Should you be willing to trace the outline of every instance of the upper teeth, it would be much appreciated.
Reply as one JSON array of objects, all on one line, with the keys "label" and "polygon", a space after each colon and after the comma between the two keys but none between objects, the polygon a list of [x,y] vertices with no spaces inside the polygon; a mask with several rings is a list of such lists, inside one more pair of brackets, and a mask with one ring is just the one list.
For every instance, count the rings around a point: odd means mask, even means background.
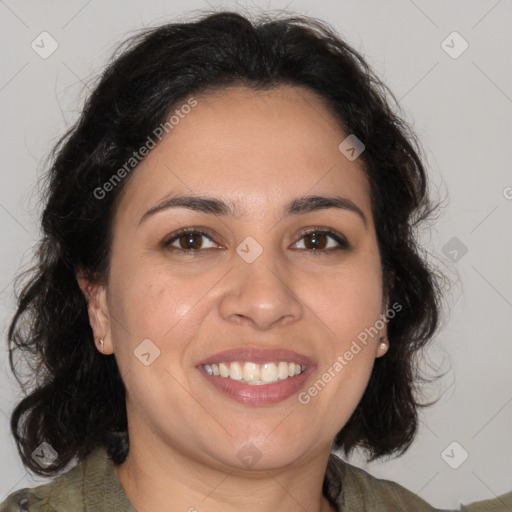
[{"label": "upper teeth", "polygon": [[263,384],[276,382],[302,373],[306,367],[297,363],[281,361],[279,362],[270,362],[262,364],[258,364],[253,362],[237,362],[213,364],[207,364],[203,365],[205,371],[209,374],[240,381],[250,384]]}]

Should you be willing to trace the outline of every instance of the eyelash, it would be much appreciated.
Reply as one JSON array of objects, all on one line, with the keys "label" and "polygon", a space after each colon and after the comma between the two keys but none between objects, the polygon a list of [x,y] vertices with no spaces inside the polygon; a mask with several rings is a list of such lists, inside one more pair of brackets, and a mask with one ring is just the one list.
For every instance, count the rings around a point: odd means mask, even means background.
[{"label": "eyelash", "polygon": [[[331,229],[326,229],[318,227],[310,228],[302,232],[299,240],[308,235],[314,234],[321,235],[327,235],[336,241],[339,245],[339,247],[334,249],[304,249],[314,255],[327,255],[342,250],[349,250],[351,247],[346,238],[335,231]],[[171,247],[171,244],[182,236],[188,234],[202,235],[210,240],[210,241],[215,243],[211,236],[205,232],[199,229],[189,228],[184,228],[174,233],[162,243],[163,248],[171,251],[172,252],[179,252],[188,255],[196,256],[200,254],[202,250],[188,250],[175,247]]]}]

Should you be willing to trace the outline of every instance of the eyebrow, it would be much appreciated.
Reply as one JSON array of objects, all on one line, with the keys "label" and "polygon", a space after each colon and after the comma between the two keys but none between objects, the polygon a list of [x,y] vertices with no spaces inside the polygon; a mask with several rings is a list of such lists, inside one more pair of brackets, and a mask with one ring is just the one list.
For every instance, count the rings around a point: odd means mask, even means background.
[{"label": "eyebrow", "polygon": [[[173,208],[185,208],[202,213],[239,218],[244,215],[233,203],[226,202],[219,198],[207,196],[187,195],[171,195],[164,198],[156,205],[145,212],[139,221],[139,225],[150,217],[159,212]],[[307,195],[296,198],[287,204],[284,209],[284,217],[294,216],[327,209],[331,208],[335,208],[351,212],[357,214],[363,222],[366,229],[368,225],[368,221],[364,213],[354,202],[347,198],[340,196],[331,196]]]}]

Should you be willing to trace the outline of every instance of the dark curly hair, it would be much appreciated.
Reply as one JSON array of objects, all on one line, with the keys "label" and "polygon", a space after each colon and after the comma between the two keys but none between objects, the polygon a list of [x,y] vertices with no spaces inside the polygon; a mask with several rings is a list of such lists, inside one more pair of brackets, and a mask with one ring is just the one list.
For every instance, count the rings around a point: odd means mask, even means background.
[{"label": "dark curly hair", "polygon": [[[95,347],[87,310],[87,301],[76,280],[79,272],[95,282],[103,282],[108,274],[113,218],[122,191],[130,175],[99,200],[95,194],[168,117],[175,107],[191,95],[220,90],[232,85],[244,85],[259,91],[283,85],[299,85],[315,92],[325,102],[347,134],[354,134],[366,147],[359,160],[370,182],[371,202],[383,271],[384,287],[389,303],[399,303],[403,309],[388,323],[389,350],[385,357],[377,358],[367,388],[353,415],[335,438],[333,447],[349,455],[356,446],[366,450],[369,460],[406,452],[418,429],[418,408],[428,406],[416,400],[417,383],[428,380],[419,373],[416,353],[431,340],[439,326],[441,290],[438,271],[431,267],[417,242],[416,229],[436,208],[431,201],[419,143],[407,124],[395,112],[401,112],[393,95],[358,54],[326,22],[300,15],[275,16],[263,15],[254,20],[235,12],[205,12],[200,19],[170,23],[137,32],[118,47],[87,100],[78,121],[61,137],[49,154],[43,194],[42,237],[37,246],[37,263],[17,278],[17,309],[8,331],[10,366],[26,395],[13,409],[10,426],[24,465],[39,475],[55,475],[74,459],[81,461],[94,449],[103,445],[116,465],[124,462],[129,450],[125,396],[125,389],[114,355],[101,355]],[[53,464],[43,469],[30,455],[43,442],[48,442],[59,455]],[[31,363],[31,389],[28,393],[13,358],[17,350]]]}]

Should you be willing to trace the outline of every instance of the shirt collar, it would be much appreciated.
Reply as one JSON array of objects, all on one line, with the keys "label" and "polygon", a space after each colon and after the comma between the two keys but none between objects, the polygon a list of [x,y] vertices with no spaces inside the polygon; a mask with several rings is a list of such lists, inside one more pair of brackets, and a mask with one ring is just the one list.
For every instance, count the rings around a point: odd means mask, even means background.
[{"label": "shirt collar", "polygon": [[115,470],[115,466],[104,448],[100,448],[91,453],[84,463],[84,507],[86,512],[96,512],[105,510],[109,510],[113,512],[137,512],[127,497]]}]

